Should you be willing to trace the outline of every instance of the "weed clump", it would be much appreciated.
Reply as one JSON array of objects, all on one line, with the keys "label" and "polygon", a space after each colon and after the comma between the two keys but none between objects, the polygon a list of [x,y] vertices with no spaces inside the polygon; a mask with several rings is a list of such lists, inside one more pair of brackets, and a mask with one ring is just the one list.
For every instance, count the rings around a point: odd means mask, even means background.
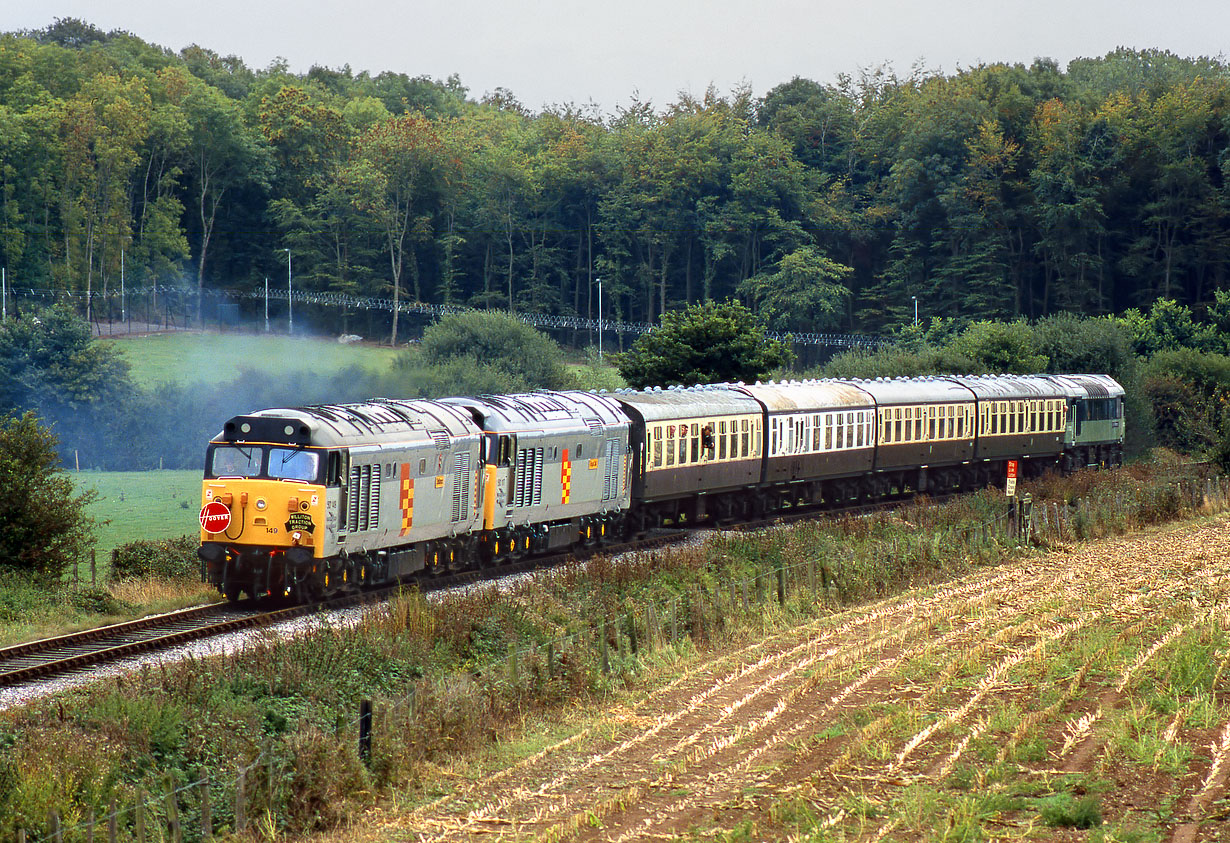
[{"label": "weed clump", "polygon": [[1040,816],[1047,825],[1053,827],[1066,827],[1084,829],[1094,828],[1102,824],[1102,816],[1099,803],[1095,796],[1087,795],[1077,798],[1066,791],[1040,800],[1038,807]]}]

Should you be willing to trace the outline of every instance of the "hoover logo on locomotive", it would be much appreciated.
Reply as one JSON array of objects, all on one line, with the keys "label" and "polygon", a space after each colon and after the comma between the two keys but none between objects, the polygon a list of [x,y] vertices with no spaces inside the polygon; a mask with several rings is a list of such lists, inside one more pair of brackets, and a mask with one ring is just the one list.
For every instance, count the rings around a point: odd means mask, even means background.
[{"label": "hoover logo on locomotive", "polygon": [[231,515],[229,508],[220,501],[215,500],[207,503],[200,511],[200,523],[205,532],[216,534],[225,532],[230,525]]}]

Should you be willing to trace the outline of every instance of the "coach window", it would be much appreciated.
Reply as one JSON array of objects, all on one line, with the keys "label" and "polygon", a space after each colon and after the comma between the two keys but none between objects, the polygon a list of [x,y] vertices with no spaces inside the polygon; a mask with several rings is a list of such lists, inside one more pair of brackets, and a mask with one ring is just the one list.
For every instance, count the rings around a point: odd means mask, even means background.
[{"label": "coach window", "polygon": [[653,467],[662,467],[663,457],[662,430],[660,424],[653,429]]}]

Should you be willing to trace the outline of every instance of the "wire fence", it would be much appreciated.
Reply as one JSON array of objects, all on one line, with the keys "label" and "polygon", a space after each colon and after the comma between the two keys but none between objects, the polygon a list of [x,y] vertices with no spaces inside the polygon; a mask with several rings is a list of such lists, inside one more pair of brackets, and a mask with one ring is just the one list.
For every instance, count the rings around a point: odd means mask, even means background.
[{"label": "wire fence", "polygon": [[[280,289],[221,290],[159,285],[90,291],[71,291],[25,286],[8,286],[3,309],[15,312],[22,302],[45,304],[68,302],[92,324],[97,334],[105,335],[215,327],[237,329],[244,325],[269,328],[285,319],[289,329],[295,305],[306,311],[313,317],[327,311],[333,324],[344,322],[343,315],[374,313],[390,320],[393,312],[430,319],[477,310],[464,306],[357,296],[340,293]],[[649,323],[603,320],[576,315],[517,312],[510,314],[525,323],[543,330],[565,330],[601,334],[637,336],[654,331],[658,326]],[[874,349],[893,343],[890,338],[862,334],[809,332],[792,333],[768,332],[770,338],[803,346],[841,350],[860,348]],[[378,330],[384,331],[388,328],[381,322]]]}]

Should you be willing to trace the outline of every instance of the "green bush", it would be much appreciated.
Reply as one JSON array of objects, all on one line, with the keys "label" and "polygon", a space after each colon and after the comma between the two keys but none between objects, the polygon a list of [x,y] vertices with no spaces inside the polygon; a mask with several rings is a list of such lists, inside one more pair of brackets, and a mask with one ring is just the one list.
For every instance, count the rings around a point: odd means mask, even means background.
[{"label": "green bush", "polygon": [[406,373],[433,369],[442,370],[450,378],[432,389],[441,389],[431,397],[479,391],[465,387],[472,377],[478,376],[480,386],[485,386],[485,379],[495,375],[497,384],[520,389],[559,389],[573,386],[573,380],[565,367],[562,350],[550,337],[508,314],[494,311],[472,311],[443,317],[426,329],[418,346],[399,358],[394,368],[396,377],[404,377]]},{"label": "green bush", "polygon": [[195,551],[198,543],[195,538],[186,535],[178,538],[162,540],[140,540],[117,547],[113,554],[112,577],[116,580],[150,577],[183,580],[196,579],[200,575]]}]

